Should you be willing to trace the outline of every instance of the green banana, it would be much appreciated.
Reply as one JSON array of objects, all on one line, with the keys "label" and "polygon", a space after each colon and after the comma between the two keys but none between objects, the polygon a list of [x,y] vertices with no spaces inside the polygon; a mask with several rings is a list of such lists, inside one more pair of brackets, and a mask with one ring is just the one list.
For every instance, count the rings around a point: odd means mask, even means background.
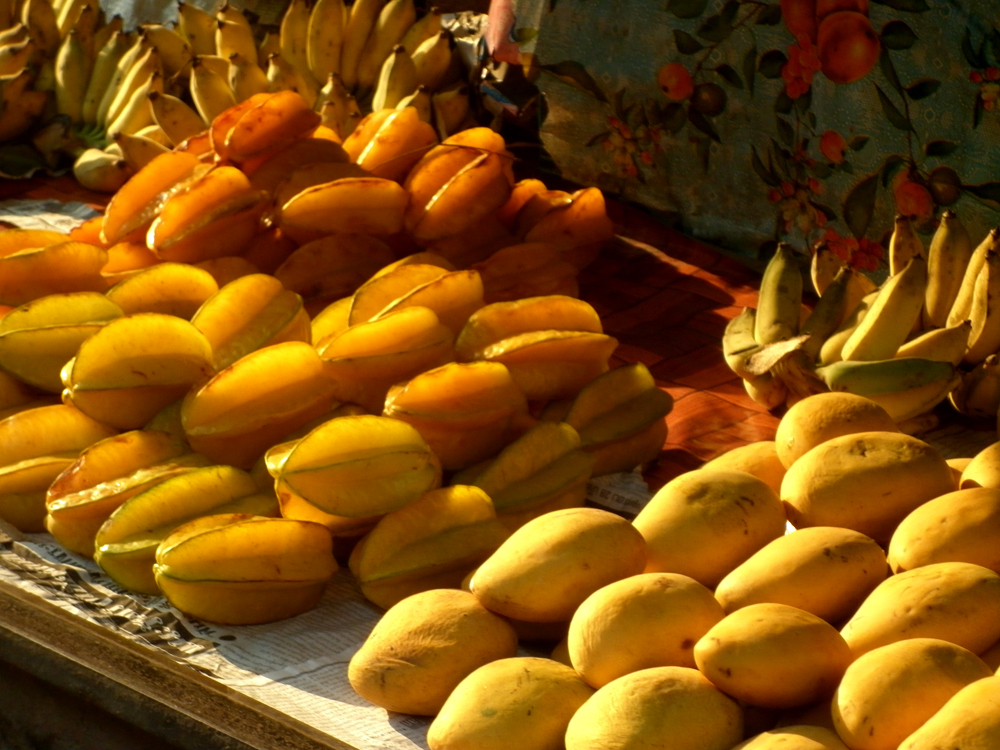
[{"label": "green banana", "polygon": [[852,301],[849,294],[853,276],[857,275],[856,271],[843,265],[833,279],[825,288],[813,310],[800,329],[799,334],[808,336],[801,346],[801,350],[808,355],[810,361],[814,362],[818,356],[824,343],[840,326],[851,311],[849,306]]},{"label": "green banana", "polygon": [[753,335],[756,312],[753,308],[747,307],[728,322],[722,338],[722,346],[724,359],[731,370],[741,378],[746,379],[753,376],[746,369],[746,362],[751,356],[762,348]]},{"label": "green banana", "polygon": [[908,390],[949,379],[958,371],[951,363],[912,357],[862,361],[841,361],[817,368],[816,373],[826,384],[831,391],[842,391],[868,397]]},{"label": "green banana", "polygon": [[950,393],[950,401],[959,413],[975,418],[996,419],[1000,410],[1000,356],[995,354],[989,356],[972,370],[963,375],[961,383]]},{"label": "green banana", "polygon": [[789,338],[797,334],[801,310],[802,290],[803,285],[801,272],[791,245],[787,243],[779,243],[778,248],[766,267],[761,282],[753,337],[761,344],[769,344]]},{"label": "green banana", "polygon": [[1000,228],[993,228],[975,249],[965,269],[961,284],[946,321],[946,326],[951,327],[969,318],[971,309],[976,280],[983,266],[988,251],[1000,249]]},{"label": "green banana", "polygon": [[973,253],[973,249],[968,232],[954,211],[949,209],[942,214],[940,223],[931,241],[928,252],[928,281],[922,318],[925,328],[945,326],[951,309],[960,289],[965,272]]},{"label": "green banana", "polygon": [[833,280],[840,269],[845,266],[844,261],[832,251],[824,240],[819,245],[813,254],[810,269],[810,275],[814,290],[817,295],[822,295],[827,286]]},{"label": "green banana", "polygon": [[889,242],[889,257],[890,275],[896,275],[905,268],[907,263],[914,257],[926,257],[924,251],[922,242],[913,229],[911,218],[900,214],[895,217],[894,229]]},{"label": "green banana", "polygon": [[987,252],[983,266],[976,280],[969,317],[972,323],[968,348],[963,359],[966,364],[974,365],[984,361],[986,357],[1000,350],[1000,250],[991,250]]},{"label": "green banana", "polygon": [[884,409],[895,422],[899,423],[915,418],[928,412],[945,400],[948,396],[961,382],[961,373],[956,370],[951,376],[937,381],[933,381],[921,386],[890,393],[877,394],[867,397]]}]

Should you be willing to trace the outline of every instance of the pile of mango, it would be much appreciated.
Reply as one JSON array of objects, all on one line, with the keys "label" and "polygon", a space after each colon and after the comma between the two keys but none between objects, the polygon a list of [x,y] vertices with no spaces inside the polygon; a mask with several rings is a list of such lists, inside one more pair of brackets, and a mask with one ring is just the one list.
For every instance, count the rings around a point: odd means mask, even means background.
[{"label": "pile of mango", "polygon": [[317,113],[295,92],[258,94],[219,115],[204,134],[154,158],[115,193],[103,214],[68,234],[14,228],[0,233],[0,517],[27,533],[47,530],[67,549],[93,559],[121,587],[141,594],[164,594],[185,613],[230,625],[290,617],[314,605],[332,574],[349,558],[363,594],[384,607],[424,589],[456,585],[523,523],[553,509],[581,506],[590,477],[631,470],[660,454],[672,401],[642,364],[609,367],[618,341],[604,332],[597,310],[578,298],[577,275],[613,233],[600,190],[553,191],[537,180],[516,181],[503,137],[485,127],[466,130],[441,142],[413,108],[378,110],[341,144],[324,130]]},{"label": "pile of mango", "polygon": [[[665,484],[632,522],[605,510],[587,507],[558,510],[526,522],[464,580],[461,587],[417,593],[391,607],[350,662],[349,677],[358,694],[390,711],[433,716],[427,737],[430,750],[669,748],[700,750],[964,750],[1000,747],[1000,488],[1000,442],[971,458],[946,460],[932,445],[901,432],[883,407],[859,395],[830,392],[803,398],[783,416],[774,439],[735,449]],[[524,656],[518,646],[536,649],[552,646],[550,656]]]}]

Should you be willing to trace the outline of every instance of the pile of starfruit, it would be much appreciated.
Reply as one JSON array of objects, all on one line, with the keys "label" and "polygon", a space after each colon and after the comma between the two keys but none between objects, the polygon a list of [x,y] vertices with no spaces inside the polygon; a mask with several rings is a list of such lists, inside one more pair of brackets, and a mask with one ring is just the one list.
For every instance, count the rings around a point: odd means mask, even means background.
[{"label": "pile of starfruit", "polygon": [[599,191],[551,192],[538,180],[515,183],[503,138],[488,129],[468,130],[440,144],[407,136],[407,109],[376,113],[342,146],[317,134],[316,114],[289,93],[261,96],[219,115],[198,146],[161,154],[116,192],[103,215],[70,234],[13,229],[0,235],[0,517],[26,532],[47,531],[69,550],[92,559],[119,585],[138,594],[164,594],[179,610],[208,620],[239,625],[289,617],[313,606],[340,565],[347,565],[365,596],[385,608],[415,591],[458,584],[515,529],[547,511],[582,505],[590,477],[629,470],[658,457],[673,401],[641,363],[610,367],[616,346],[593,307],[577,298],[576,276],[613,232]]}]

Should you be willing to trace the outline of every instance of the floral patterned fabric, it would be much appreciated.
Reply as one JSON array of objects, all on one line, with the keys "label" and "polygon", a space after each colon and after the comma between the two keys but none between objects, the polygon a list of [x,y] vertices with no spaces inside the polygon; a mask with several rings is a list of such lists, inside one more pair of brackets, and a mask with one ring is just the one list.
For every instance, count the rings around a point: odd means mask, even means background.
[{"label": "floral patterned fabric", "polygon": [[752,257],[766,258],[778,240],[789,241],[805,256],[822,240],[854,266],[873,271],[885,266],[884,252],[896,213],[911,215],[926,244],[944,208],[955,210],[977,244],[1000,219],[1000,0],[722,0],[494,0],[491,9],[491,38],[497,57],[522,66],[545,95],[548,113],[541,127],[542,141],[565,177],[679,217],[681,230]]}]

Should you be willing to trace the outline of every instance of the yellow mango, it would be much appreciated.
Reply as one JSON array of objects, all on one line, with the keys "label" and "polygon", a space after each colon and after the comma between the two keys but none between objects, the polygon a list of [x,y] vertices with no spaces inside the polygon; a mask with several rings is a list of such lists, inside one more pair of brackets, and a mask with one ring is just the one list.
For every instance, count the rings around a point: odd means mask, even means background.
[{"label": "yellow mango", "polygon": [[993,672],[979,657],[966,649],[941,640],[930,638],[912,638],[873,649],[858,657],[846,670],[832,700],[832,716],[837,734],[854,750],[897,750],[901,742],[920,727],[962,688],[977,680],[992,676]]},{"label": "yellow mango", "polygon": [[311,325],[299,295],[286,289],[278,279],[267,274],[256,273],[231,281],[206,300],[191,319],[192,324],[205,335],[212,347],[216,370],[222,370],[252,351],[287,341],[300,341],[311,344]]},{"label": "yellow mango", "polygon": [[974,563],[1000,573],[1000,488],[979,487],[960,490],[944,494],[918,507],[902,520],[893,535],[888,548],[889,563],[895,573],[934,563],[953,561]]},{"label": "yellow mango", "polygon": [[748,605],[763,602],[776,602],[803,609],[835,625],[845,622],[875,587],[885,579],[889,572],[885,554],[873,540],[860,533],[837,527],[814,527],[797,530],[774,539],[724,577],[715,590],[715,596],[728,613]]},{"label": "yellow mango", "polygon": [[820,726],[801,725],[789,725],[760,733],[735,746],[732,750],[850,750],[832,729]]},{"label": "yellow mango", "polygon": [[883,544],[888,542],[897,524],[911,511],[928,500],[951,491],[953,486],[952,473],[945,460],[935,448],[920,439],[897,432],[877,431],[849,434],[827,440],[806,453],[793,464],[783,479],[781,495],[790,522],[797,528],[812,526],[840,526],[860,532]]},{"label": "yellow mango", "polygon": [[564,738],[571,717],[595,693],[573,669],[552,660],[536,657],[511,657],[490,662],[473,671],[458,684],[448,697],[428,729],[427,738],[429,750],[508,750],[513,747],[529,750],[557,750],[563,746]]},{"label": "yellow mango", "polygon": [[936,713],[899,745],[899,750],[944,750],[954,748],[968,748],[972,750],[991,750],[1000,744],[1000,677],[992,676],[971,683],[957,693]]},{"label": "yellow mango", "polygon": [[975,455],[962,472],[958,489],[966,489],[978,487],[1000,487],[1000,441],[988,446]]},{"label": "yellow mango", "polygon": [[107,261],[107,251],[96,245],[75,241],[68,241],[40,248],[23,250],[0,258],[0,304],[18,306],[51,294],[91,291],[104,292],[108,286],[100,271]]},{"label": "yellow mango", "polygon": [[708,461],[700,468],[715,470],[731,470],[749,472],[763,481],[780,496],[781,482],[786,472],[785,466],[777,456],[776,443],[772,440],[764,440],[751,443],[731,449]]},{"label": "yellow mango", "polygon": [[268,470],[275,478],[278,497],[297,496],[325,513],[336,516],[365,519],[400,509],[440,485],[441,471],[439,462],[417,431],[403,422],[375,415],[340,416],[325,422],[284,450],[267,453]]},{"label": "yellow mango", "polygon": [[852,659],[851,648],[834,627],[818,617],[798,608],[776,603],[751,604],[729,614],[705,634],[694,647],[694,657],[699,670],[720,689],[732,696],[751,705],[777,709],[803,706],[831,695]]},{"label": "yellow mango", "polygon": [[831,392],[813,395],[794,404],[782,417],[776,430],[775,441],[777,454],[786,469],[800,457],[817,445],[833,438],[856,433],[878,431],[898,432],[895,422],[885,410],[873,401],[855,394],[844,392]]},{"label": "yellow mango", "polygon": [[350,233],[384,235],[396,234],[403,229],[403,216],[408,196],[399,184],[391,180],[375,177],[357,177],[340,179],[305,189],[282,205],[279,223],[284,232],[303,243],[322,235],[336,233]]},{"label": "yellow mango", "polygon": [[0,319],[0,367],[23,382],[52,393],[60,393],[62,389],[60,373],[62,368],[75,354],[81,343],[108,321],[122,316],[124,311],[104,295],[96,292],[80,292],[47,296],[12,310]]},{"label": "yellow mango", "polygon": [[386,609],[412,594],[437,588],[457,588],[465,576],[496,550],[510,533],[496,519],[496,512],[488,496],[477,488],[466,486],[450,486],[429,491],[407,506],[385,515],[354,549],[349,563],[367,599]]},{"label": "yellow mango", "polygon": [[577,609],[571,618],[566,644],[571,664],[591,686],[598,688],[626,674],[653,667],[672,666],[695,668],[693,646],[703,635],[724,617],[724,612],[710,590],[689,577],[670,573],[647,573],[629,577],[609,584],[591,594]]},{"label": "yellow mango", "polygon": [[633,523],[647,542],[650,554],[645,571],[681,573],[690,577],[713,589],[722,578],[766,544],[784,534],[785,519],[781,504],[774,492],[761,480],[745,472],[719,471],[702,469],[680,475],[663,486],[637,515]]},{"label": "yellow mango", "polygon": [[646,558],[646,547],[641,537],[629,523],[615,514],[595,508],[571,508],[549,512],[528,522],[515,531],[474,573],[469,583],[470,589],[488,609],[502,615],[532,622],[553,622],[568,621],[578,606],[594,591],[612,582],[641,572]]},{"label": "yellow mango", "polygon": [[346,328],[327,337],[317,348],[325,371],[333,385],[333,393],[339,400],[357,403],[372,413],[382,413],[389,390],[394,384],[404,382],[423,372],[443,365],[453,359],[451,331],[441,324],[433,311],[423,307],[410,307],[388,316]]},{"label": "yellow mango", "polygon": [[954,489],[960,489],[962,474],[972,460],[972,457],[963,457],[959,458],[950,458],[946,459],[947,462],[952,471],[953,477],[955,481]]},{"label": "yellow mango", "polygon": [[597,750],[654,747],[668,737],[672,750],[728,750],[743,737],[744,712],[736,702],[715,687],[696,670],[684,667],[667,666],[641,670],[624,676],[604,686],[574,714],[566,730],[565,750]]},{"label": "yellow mango", "polygon": [[107,298],[116,304],[127,314],[150,312],[172,315],[188,320],[209,297],[218,291],[218,284],[208,272],[187,264],[167,262],[151,266],[115,284],[106,294]]},{"label": "yellow mango", "polygon": [[181,410],[181,419],[188,441],[194,449],[220,462],[248,468],[271,446],[285,438],[292,431],[331,409],[333,384],[325,374],[319,357],[310,345],[302,341],[286,341],[252,351],[186,394]]},{"label": "yellow mango", "polygon": [[514,438],[528,414],[528,403],[503,365],[485,362],[468,364],[450,363],[428,370],[390,388],[386,397],[383,415],[410,423],[422,434],[446,470],[463,468],[494,455]]},{"label": "yellow mango", "polygon": [[518,645],[516,634],[507,621],[483,607],[471,593],[454,589],[440,588],[413,594],[391,607],[379,621],[349,663],[348,678],[355,691],[365,699],[389,711],[428,716],[436,715],[457,685],[477,668],[496,660],[515,657]]},{"label": "yellow mango", "polygon": [[974,653],[981,653],[1000,638],[1000,575],[982,566],[961,562],[946,562],[927,565],[890,576],[872,591],[841,631],[856,657],[877,647],[908,638],[927,637],[945,640],[968,649]]}]

